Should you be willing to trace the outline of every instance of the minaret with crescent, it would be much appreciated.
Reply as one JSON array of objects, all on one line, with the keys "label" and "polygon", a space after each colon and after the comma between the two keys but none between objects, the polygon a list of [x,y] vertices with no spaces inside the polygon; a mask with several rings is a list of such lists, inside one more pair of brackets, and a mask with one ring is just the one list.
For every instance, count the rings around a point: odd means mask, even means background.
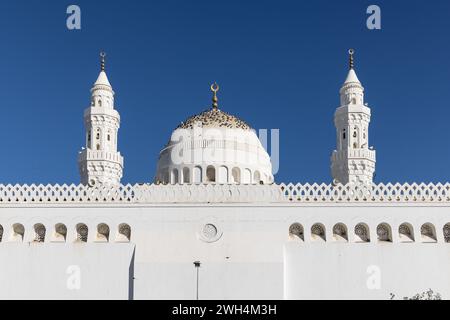
[{"label": "minaret with crescent", "polygon": [[375,170],[376,157],[375,150],[369,146],[369,125],[371,117],[371,111],[364,99],[364,89],[359,80],[356,74],[354,66],[354,49],[349,49],[349,71],[346,79],[340,90],[340,106],[336,109],[334,117],[334,122],[336,129],[336,150],[332,151],[331,162],[331,170],[334,183],[350,184],[365,184],[367,185],[372,183]]},{"label": "minaret with crescent", "polygon": [[120,124],[120,115],[114,108],[114,92],[105,71],[105,53],[100,53],[100,72],[98,77],[91,90],[91,101],[90,105],[84,112],[84,123],[86,131],[86,147],[79,153],[78,158],[79,170],[82,184],[86,184],[90,186],[95,186],[100,184],[119,185],[123,174],[123,158],[117,150],[118,140],[118,131]]}]

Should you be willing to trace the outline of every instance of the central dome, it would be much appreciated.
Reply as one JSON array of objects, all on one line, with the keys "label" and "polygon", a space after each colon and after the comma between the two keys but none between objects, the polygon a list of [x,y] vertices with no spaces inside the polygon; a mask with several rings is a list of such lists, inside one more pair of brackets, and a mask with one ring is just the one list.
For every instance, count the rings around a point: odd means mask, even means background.
[{"label": "central dome", "polygon": [[192,129],[197,126],[201,123],[201,127],[220,127],[233,129],[237,129],[250,130],[251,128],[246,122],[240,119],[235,116],[228,113],[215,108],[211,108],[200,113],[196,115],[190,117],[185,121],[180,123],[177,128],[188,129]]},{"label": "central dome", "polygon": [[160,153],[155,180],[158,182],[176,184],[207,184],[211,183],[226,184],[264,184],[273,182],[272,167],[269,156],[257,136],[255,131],[244,121],[219,109],[217,96],[218,86],[214,84],[210,87],[214,94],[212,108],[190,117],[185,121],[180,123],[173,132],[169,141]]}]

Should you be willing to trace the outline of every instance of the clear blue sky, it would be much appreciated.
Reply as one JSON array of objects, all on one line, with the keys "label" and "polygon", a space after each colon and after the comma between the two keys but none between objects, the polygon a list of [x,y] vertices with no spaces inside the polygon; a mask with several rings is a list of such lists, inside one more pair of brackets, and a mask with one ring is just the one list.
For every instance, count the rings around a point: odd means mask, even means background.
[{"label": "clear blue sky", "polygon": [[[147,182],[153,180],[159,151],[178,122],[210,106],[209,84],[216,80],[221,86],[219,97],[221,108],[244,119],[255,128],[280,128],[280,169],[275,178],[277,182],[330,182],[330,154],[335,146],[334,112],[339,103],[338,91],[347,73],[347,48],[356,48],[356,71],[366,90],[366,100],[372,108],[370,143],[377,151],[376,182],[450,181],[450,1],[210,1],[41,1],[5,0],[0,3],[0,104],[2,112],[0,118],[0,183],[78,183],[77,153],[84,144],[83,111],[89,104],[90,89],[99,71],[98,52],[107,51],[107,72],[116,94],[116,105],[122,120],[119,135],[119,148],[125,159],[124,183]],[[66,7],[71,4],[80,5],[82,14],[82,30],[70,32],[66,27]],[[368,30],[366,9],[369,4],[379,4],[382,15],[382,30]]]}]

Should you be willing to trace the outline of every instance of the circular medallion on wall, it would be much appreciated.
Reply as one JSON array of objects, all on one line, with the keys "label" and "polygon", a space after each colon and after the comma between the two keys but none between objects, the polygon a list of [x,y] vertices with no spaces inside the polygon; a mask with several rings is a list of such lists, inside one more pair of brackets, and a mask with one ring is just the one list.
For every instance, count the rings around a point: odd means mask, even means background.
[{"label": "circular medallion on wall", "polygon": [[222,233],[218,226],[217,222],[212,219],[207,219],[207,221],[202,223],[201,224],[198,233],[199,239],[205,242],[214,242],[220,239],[222,235]]}]

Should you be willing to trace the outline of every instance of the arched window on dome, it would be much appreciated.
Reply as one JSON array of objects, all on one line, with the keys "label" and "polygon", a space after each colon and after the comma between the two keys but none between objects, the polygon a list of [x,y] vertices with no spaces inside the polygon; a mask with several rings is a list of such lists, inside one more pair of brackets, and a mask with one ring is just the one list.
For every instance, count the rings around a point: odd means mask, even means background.
[{"label": "arched window on dome", "polygon": [[13,225],[11,237],[11,241],[22,242],[24,237],[25,230],[23,225],[19,223],[16,223]]},{"label": "arched window on dome", "polygon": [[164,169],[161,174],[161,181],[164,183],[169,183],[170,175],[169,169]]},{"label": "arched window on dome", "polygon": [[219,169],[217,182],[223,184],[228,183],[228,168],[225,166],[220,166]]},{"label": "arched window on dome", "polygon": [[197,166],[193,168],[193,183],[198,184],[202,183],[202,168],[198,166]]},{"label": "arched window on dome", "polygon": [[250,169],[246,168],[247,169],[244,169],[242,180],[242,183],[247,184],[251,183],[251,173]]},{"label": "arched window on dome", "polygon": [[362,243],[366,242],[370,242],[370,237],[369,228],[367,224],[363,223],[358,223],[355,227],[354,234],[355,238],[355,242]]},{"label": "arched window on dome", "polygon": [[261,180],[261,176],[259,171],[257,169],[254,173],[253,177],[253,181],[255,184],[259,184]]},{"label": "arched window on dome", "polygon": [[55,226],[55,230],[52,241],[57,242],[64,242],[66,241],[67,233],[67,227],[62,223],[57,223]]},{"label": "arched window on dome", "polygon": [[298,240],[304,241],[304,231],[303,226],[299,223],[293,223],[289,228],[289,240],[294,241],[300,241]]},{"label": "arched window on dome", "polygon": [[171,179],[170,183],[172,184],[176,184],[179,183],[179,174],[178,169],[174,168],[173,168],[171,172]]},{"label": "arched window on dome", "polygon": [[35,235],[33,242],[37,242],[41,243],[45,241],[46,231],[46,229],[44,225],[40,223],[34,225],[34,229]]},{"label": "arched window on dome", "polygon": [[412,225],[408,223],[402,223],[399,227],[399,240],[402,242],[414,242],[414,234]]},{"label": "arched window on dome", "polygon": [[238,167],[234,167],[232,170],[232,182],[237,184],[241,183],[241,179],[240,170]]},{"label": "arched window on dome", "polygon": [[318,241],[325,242],[326,240],[325,227],[324,225],[320,223],[315,223],[311,228],[311,240],[314,241]]},{"label": "arched window on dome", "polygon": [[345,224],[341,223],[338,223],[334,225],[333,230],[333,237],[334,241],[341,242],[346,242],[348,241],[348,237],[347,228]]},{"label": "arched window on dome", "polygon": [[386,223],[382,223],[378,225],[376,230],[379,243],[380,242],[392,242],[392,234],[391,227]]},{"label": "arched window on dome", "polygon": [[104,223],[100,223],[99,225],[98,223],[97,229],[96,242],[108,242],[109,240],[109,238],[110,230],[108,225]]},{"label": "arched window on dome", "polygon": [[212,166],[208,166],[206,172],[206,176],[207,182],[216,182],[216,175],[215,168]]},{"label": "arched window on dome", "polygon": [[190,171],[188,167],[184,167],[183,170],[183,183],[190,183]]},{"label": "arched window on dome", "polygon": [[119,225],[118,230],[118,235],[116,239],[117,242],[129,242],[131,239],[131,228],[128,224],[124,223],[123,223]]},{"label": "arched window on dome", "polygon": [[83,223],[80,223],[76,225],[77,238],[77,242],[87,242],[88,236],[88,229],[87,225]]},{"label": "arched window on dome", "polygon": [[424,223],[421,227],[421,241],[424,242],[437,242],[436,233],[436,231],[434,225],[430,223]]}]

